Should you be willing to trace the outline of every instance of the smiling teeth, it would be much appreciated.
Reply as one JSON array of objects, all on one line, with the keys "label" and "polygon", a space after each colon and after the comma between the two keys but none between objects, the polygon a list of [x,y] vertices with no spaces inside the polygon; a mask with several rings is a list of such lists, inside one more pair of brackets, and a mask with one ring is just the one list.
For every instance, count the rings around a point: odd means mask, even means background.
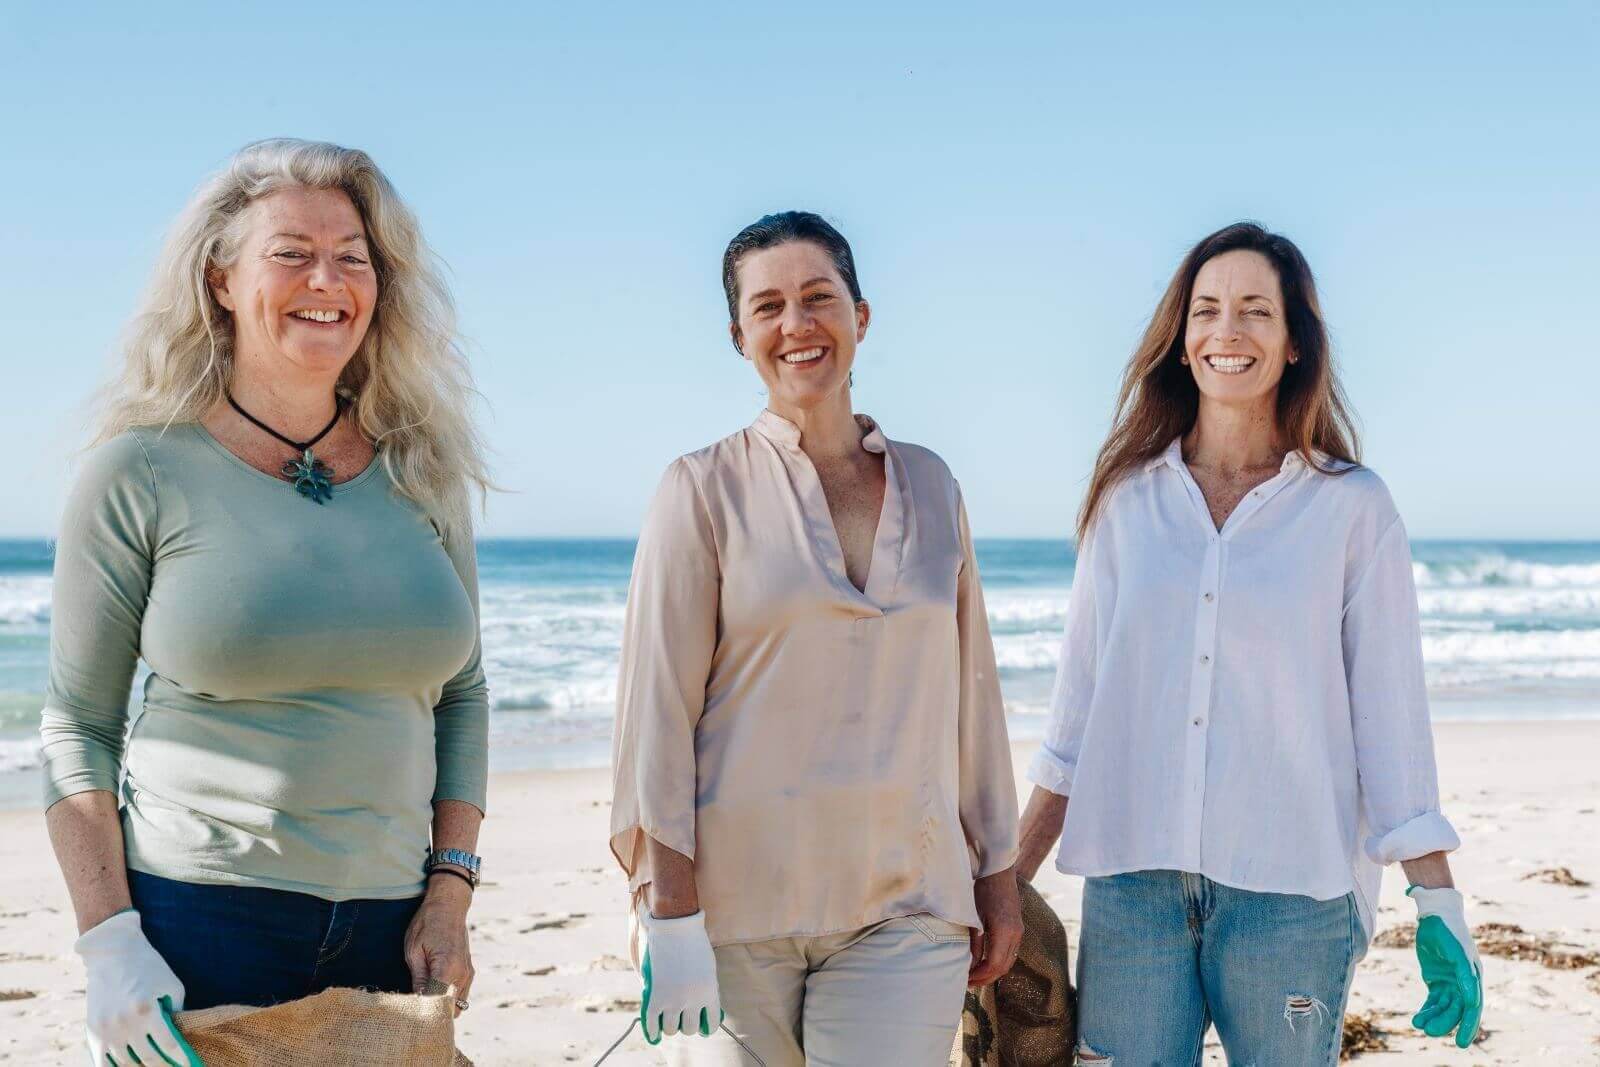
[{"label": "smiling teeth", "polygon": [[819,358],[824,354],[824,349],[820,347],[814,347],[805,350],[789,353],[782,357],[785,363],[796,364],[809,362]]},{"label": "smiling teeth", "polygon": [[324,323],[332,323],[340,320],[342,313],[336,310],[325,311],[321,310],[303,310],[290,313],[295,317],[306,320]]},{"label": "smiling teeth", "polygon": [[1250,357],[1224,357],[1215,356],[1206,358],[1206,362],[1213,370],[1223,373],[1241,373],[1256,361]]}]

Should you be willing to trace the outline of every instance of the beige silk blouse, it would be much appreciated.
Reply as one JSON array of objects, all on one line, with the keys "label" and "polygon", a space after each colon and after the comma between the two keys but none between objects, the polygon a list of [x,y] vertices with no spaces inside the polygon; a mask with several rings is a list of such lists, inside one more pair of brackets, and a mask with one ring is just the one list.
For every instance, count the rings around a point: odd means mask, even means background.
[{"label": "beige silk blouse", "polygon": [[886,485],[865,592],[851,584],[822,486],[792,423],[766,410],[751,427],[674,462],[664,475],[641,532],[632,572],[618,686],[611,846],[635,890],[651,880],[644,835],[694,859],[699,898],[713,945],[849,931],[892,917],[926,912],[977,928],[973,880],[1011,867],[1018,851],[1016,796],[1001,695],[977,568],[959,487],[942,460],[925,448],[888,441],[872,421],[859,415],[865,449],[884,454]]}]

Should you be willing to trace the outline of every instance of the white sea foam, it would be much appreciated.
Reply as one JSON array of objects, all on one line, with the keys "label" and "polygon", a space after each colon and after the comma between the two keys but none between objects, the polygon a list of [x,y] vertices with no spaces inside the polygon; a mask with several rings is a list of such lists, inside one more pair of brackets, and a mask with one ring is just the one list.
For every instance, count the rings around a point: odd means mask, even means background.
[{"label": "white sea foam", "polygon": [[1571,629],[1510,632],[1466,630],[1426,633],[1423,638],[1424,661],[1441,664],[1460,662],[1487,664],[1502,662],[1589,662],[1600,672],[1600,629]]},{"label": "white sea foam", "polygon": [[1062,635],[1058,632],[1037,632],[1026,634],[997,636],[993,637],[997,667],[1003,670],[1054,670],[1057,663],[1062,642]]},{"label": "white sea foam", "polygon": [[991,627],[1022,626],[1045,627],[1059,627],[1064,624],[1069,588],[1055,589],[1001,590],[985,593],[986,607]]},{"label": "white sea foam", "polygon": [[1438,586],[1518,586],[1549,589],[1580,587],[1600,587],[1600,563],[1593,562],[1557,564],[1512,559],[1501,553],[1490,552],[1460,561],[1413,562],[1414,580],[1419,588]]},{"label": "white sea foam", "polygon": [[48,629],[51,605],[51,578],[41,575],[0,576],[0,631],[13,633],[24,632],[41,632]]},{"label": "white sea foam", "polygon": [[1481,586],[1477,587],[1419,587],[1418,592],[1419,611],[1425,616],[1489,616],[1556,617],[1565,618],[1600,617],[1600,586],[1589,588],[1582,587]]},{"label": "white sea foam", "polygon": [[0,738],[0,773],[26,770],[41,766],[40,743],[36,736],[28,738]]},{"label": "white sea foam", "polygon": [[515,711],[548,711],[559,714],[585,710],[610,716],[616,699],[614,669],[603,678],[560,680],[491,681],[491,704],[496,710]]}]

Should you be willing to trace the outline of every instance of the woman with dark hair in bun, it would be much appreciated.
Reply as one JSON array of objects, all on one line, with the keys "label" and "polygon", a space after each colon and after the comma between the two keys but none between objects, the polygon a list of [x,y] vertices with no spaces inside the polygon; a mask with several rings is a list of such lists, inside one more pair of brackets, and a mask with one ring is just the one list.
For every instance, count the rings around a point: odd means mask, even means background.
[{"label": "woman with dark hair in bun", "polygon": [[711,1039],[673,1042],[681,1063],[738,1064],[751,1052],[769,1067],[818,1063],[945,1064],[968,984],[990,983],[1012,965],[1022,931],[1015,878],[1016,804],[1003,709],[974,554],[959,487],[944,463],[928,449],[893,441],[851,406],[851,367],[871,320],[846,239],[816,214],[790,212],[764,217],[733,238],[722,264],[733,344],[767,386],[768,404],[750,427],[671,464],[642,528],[632,576],[618,694],[612,849],[630,878],[645,985],[642,1012],[647,1037],[698,1033]]}]

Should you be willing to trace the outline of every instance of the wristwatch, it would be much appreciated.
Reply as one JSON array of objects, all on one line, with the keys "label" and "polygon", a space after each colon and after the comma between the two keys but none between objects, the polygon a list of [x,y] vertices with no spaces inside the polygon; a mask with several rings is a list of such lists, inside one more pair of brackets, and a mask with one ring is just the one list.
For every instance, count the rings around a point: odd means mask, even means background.
[{"label": "wristwatch", "polygon": [[479,884],[482,860],[479,856],[461,849],[447,848],[429,852],[424,864],[425,874],[430,873],[436,866],[447,865],[464,870],[474,888]]}]

